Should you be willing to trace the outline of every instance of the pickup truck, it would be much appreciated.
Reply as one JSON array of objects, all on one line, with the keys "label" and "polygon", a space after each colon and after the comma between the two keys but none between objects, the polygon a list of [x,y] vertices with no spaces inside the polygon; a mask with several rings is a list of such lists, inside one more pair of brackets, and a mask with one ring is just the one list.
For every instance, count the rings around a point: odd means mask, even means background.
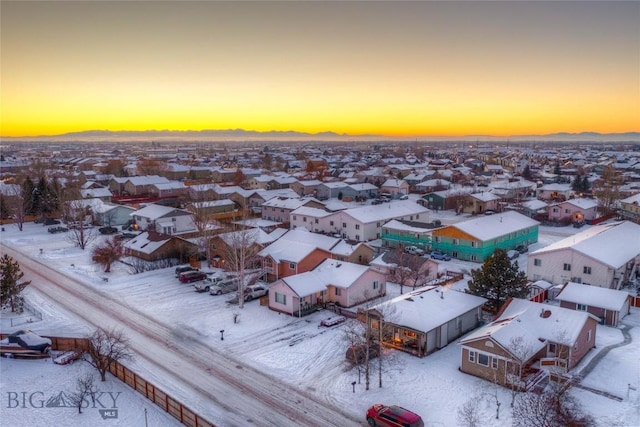
[{"label": "pickup truck", "polygon": [[209,276],[203,280],[195,283],[194,284],[196,291],[201,292],[209,292],[212,287],[226,281],[230,281],[232,278],[228,277],[220,275],[218,276]]}]

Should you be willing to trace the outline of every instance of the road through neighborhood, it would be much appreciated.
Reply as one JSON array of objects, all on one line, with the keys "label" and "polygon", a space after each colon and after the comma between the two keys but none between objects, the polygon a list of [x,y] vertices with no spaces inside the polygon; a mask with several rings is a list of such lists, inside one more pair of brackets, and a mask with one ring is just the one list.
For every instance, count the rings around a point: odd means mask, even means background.
[{"label": "road through neighborhood", "polygon": [[216,350],[199,342],[195,332],[166,325],[115,299],[109,295],[91,288],[75,279],[48,267],[35,258],[30,258],[3,244],[1,250],[19,262],[26,280],[32,280],[31,286],[58,304],[66,311],[73,313],[93,326],[119,327],[125,331],[138,361],[152,365],[160,381],[157,386],[172,393],[186,405],[219,426],[349,426],[363,425],[362,421],[300,390],[294,388]]}]

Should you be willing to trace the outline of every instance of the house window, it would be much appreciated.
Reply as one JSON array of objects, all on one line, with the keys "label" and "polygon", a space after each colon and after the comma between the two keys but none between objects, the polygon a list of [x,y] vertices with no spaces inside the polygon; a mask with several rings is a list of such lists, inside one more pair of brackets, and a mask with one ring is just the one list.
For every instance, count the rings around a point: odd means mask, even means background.
[{"label": "house window", "polygon": [[359,230],[360,228],[360,224],[356,224],[355,227],[356,230]]},{"label": "house window", "polygon": [[475,255],[471,255],[470,258],[471,261],[477,261],[477,256]]},{"label": "house window", "polygon": [[591,267],[589,266],[584,266],[583,269],[583,273],[586,274],[591,274]]},{"label": "house window", "polygon": [[358,241],[360,240],[360,237],[357,233],[355,236],[355,240]]},{"label": "house window", "polygon": [[339,288],[335,288],[335,295],[337,296],[341,296],[341,289]]},{"label": "house window", "polygon": [[176,222],[177,220],[174,216],[172,219],[173,222]]},{"label": "house window", "polygon": [[556,213],[559,211],[558,208],[553,208],[553,212]]},{"label": "house window", "polygon": [[319,221],[317,218],[314,220],[315,224],[318,224],[319,222]]},{"label": "house window", "polygon": [[569,209],[565,209],[565,214],[569,214],[570,212],[570,210]]},{"label": "house window", "polygon": [[563,265],[563,270],[566,271],[571,271],[571,264],[565,263]]},{"label": "house window", "polygon": [[295,215],[293,215],[293,219],[294,221],[297,220],[297,216]]},{"label": "house window", "polygon": [[374,290],[379,288],[379,283],[378,281],[374,281],[373,284],[373,288]]},{"label": "house window", "polygon": [[478,353],[478,364],[482,365],[483,366],[489,366],[489,356],[487,355],[482,353]]},{"label": "house window", "polygon": [[475,363],[476,356],[476,352],[469,351],[469,362],[474,363]]},{"label": "house window", "polygon": [[458,245],[459,243],[459,239],[455,238],[453,240],[453,245]]},{"label": "house window", "polygon": [[307,218],[305,217],[303,217],[303,222],[307,222]]},{"label": "house window", "polygon": [[587,343],[591,342],[592,334],[592,330],[590,330],[592,329],[588,330],[587,335]]},{"label": "house window", "polygon": [[474,241],[471,242],[471,247],[473,248],[477,248],[478,246],[478,242]]},{"label": "house window", "polygon": [[346,228],[347,226],[347,224],[343,222],[342,225],[343,228]]},{"label": "house window", "polygon": [[286,296],[287,295],[276,292],[275,295],[275,302],[279,303],[280,304],[286,305]]},{"label": "house window", "polygon": [[294,263],[289,263],[289,268],[293,270],[295,270],[296,266],[296,264]]},{"label": "house window", "polygon": [[442,242],[441,241],[441,237],[440,236],[436,236],[435,238],[435,242],[438,243]]},{"label": "house window", "polygon": [[576,304],[576,309],[579,311],[587,311],[587,305],[585,304],[578,304],[580,303]]},{"label": "house window", "polygon": [[458,258],[458,252],[456,251],[452,251],[452,257],[454,258]]},{"label": "house window", "polygon": [[494,370],[498,369],[498,359],[494,357],[492,357],[491,360],[492,365],[492,369],[494,369]]},{"label": "house window", "polygon": [[334,221],[330,221],[330,226],[334,226]]},{"label": "house window", "polygon": [[536,259],[538,258],[534,259],[534,265],[537,266],[541,266],[541,259]]}]

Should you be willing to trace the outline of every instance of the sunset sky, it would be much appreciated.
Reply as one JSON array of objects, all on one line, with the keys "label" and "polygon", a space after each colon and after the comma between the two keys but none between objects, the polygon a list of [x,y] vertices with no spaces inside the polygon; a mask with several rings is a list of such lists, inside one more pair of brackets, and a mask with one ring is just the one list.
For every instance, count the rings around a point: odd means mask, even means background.
[{"label": "sunset sky", "polygon": [[14,2],[1,1],[0,136],[50,135],[87,130],[194,130],[209,129],[286,130],[398,136],[483,134],[496,136],[591,131],[602,133],[640,131],[640,2],[365,2],[150,2]]}]

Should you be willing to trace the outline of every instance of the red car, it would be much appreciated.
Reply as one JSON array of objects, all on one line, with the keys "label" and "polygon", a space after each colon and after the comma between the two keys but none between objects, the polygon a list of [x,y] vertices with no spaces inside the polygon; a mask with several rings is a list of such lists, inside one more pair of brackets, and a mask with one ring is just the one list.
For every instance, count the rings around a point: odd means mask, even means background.
[{"label": "red car", "polygon": [[408,410],[398,406],[387,406],[380,404],[375,404],[368,409],[367,414],[367,421],[370,427],[382,426],[397,427],[424,427],[424,422],[420,416]]},{"label": "red car", "polygon": [[190,271],[188,272],[182,273],[179,278],[182,283],[188,283],[203,280],[207,277],[206,273],[199,271]]}]

